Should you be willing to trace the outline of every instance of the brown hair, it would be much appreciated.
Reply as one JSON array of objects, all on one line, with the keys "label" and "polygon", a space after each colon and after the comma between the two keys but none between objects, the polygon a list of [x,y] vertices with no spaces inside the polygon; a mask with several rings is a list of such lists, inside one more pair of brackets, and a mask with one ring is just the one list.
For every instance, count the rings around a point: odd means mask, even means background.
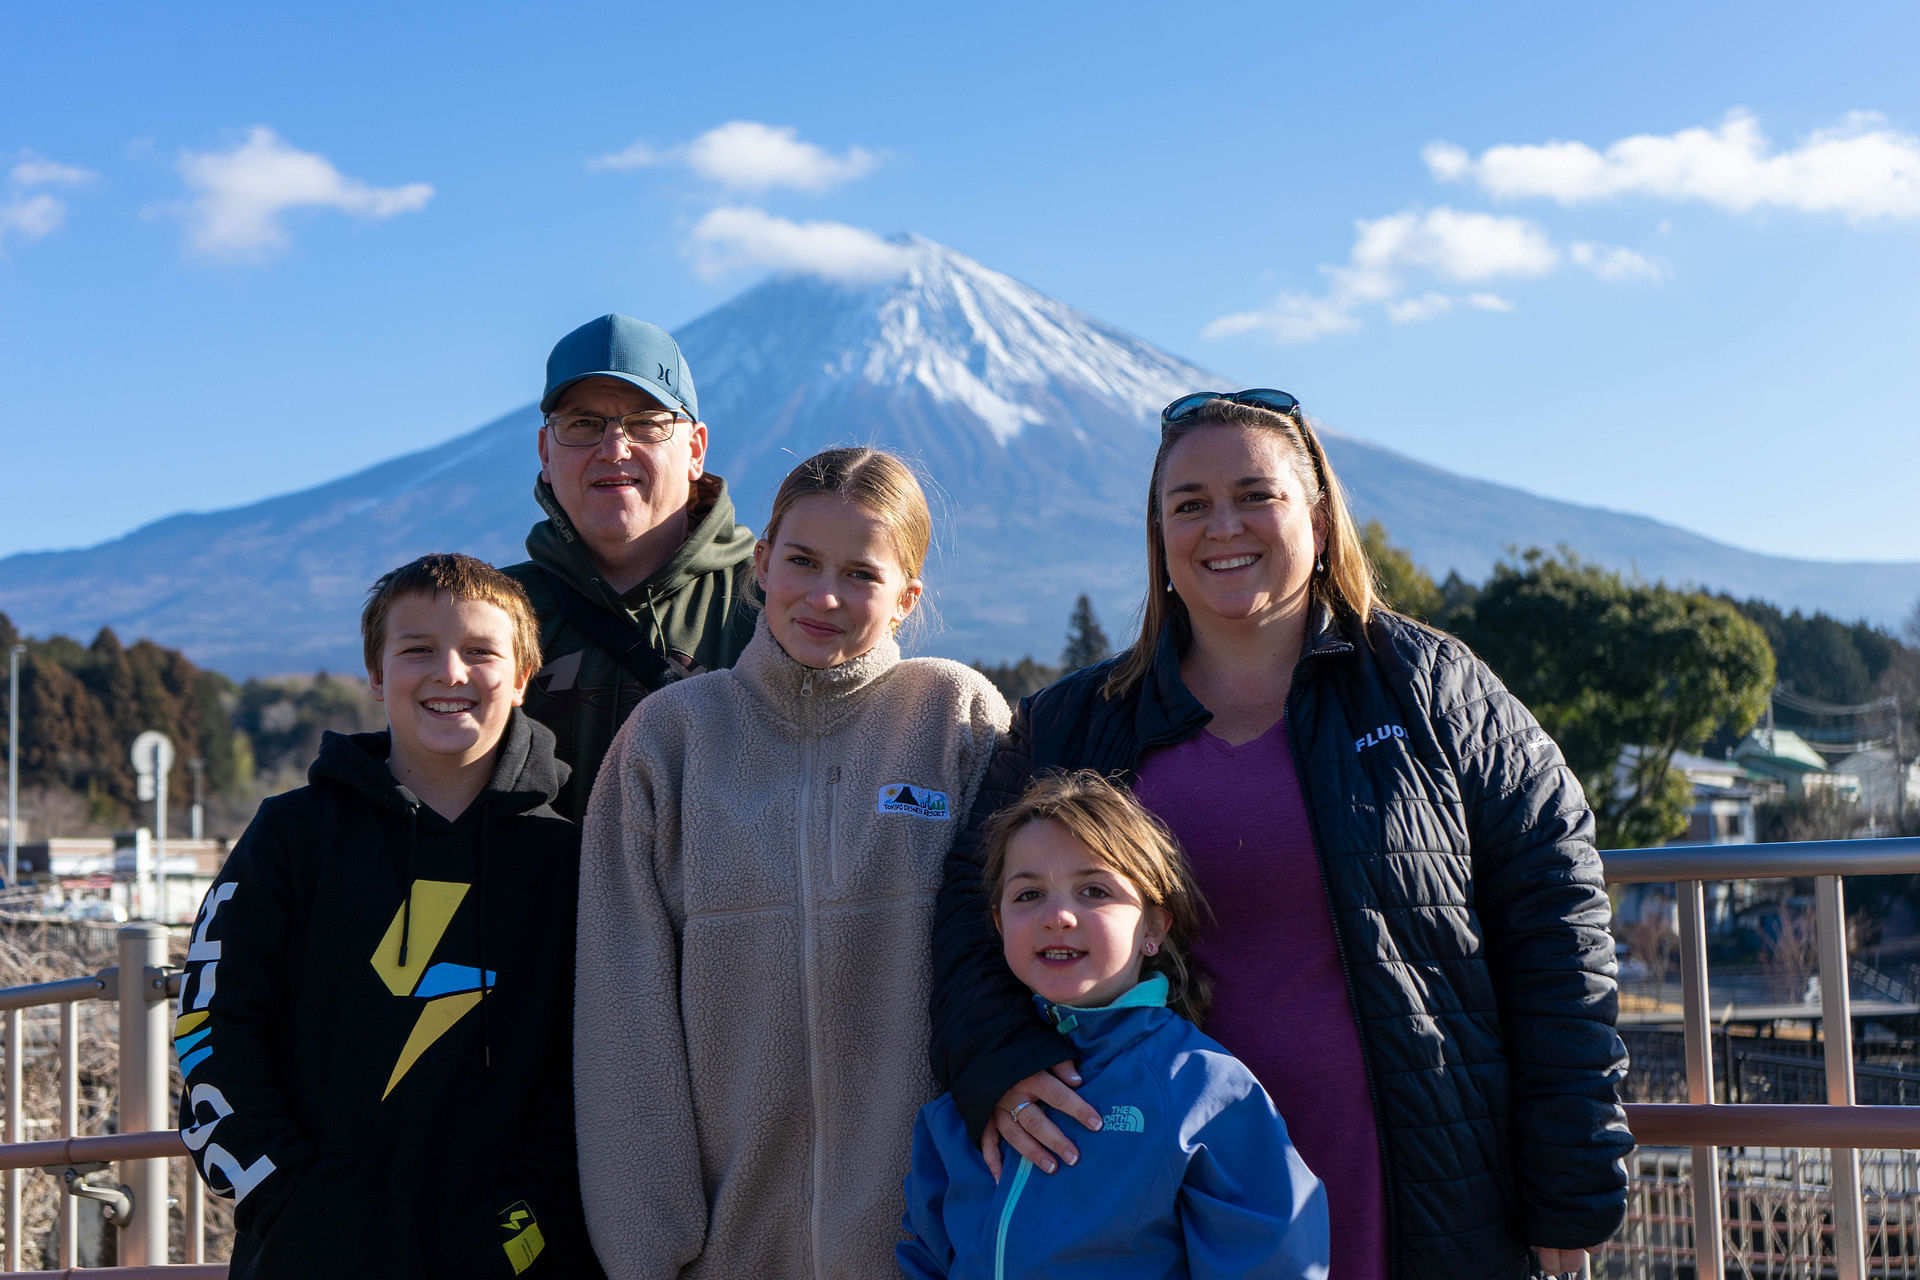
[{"label": "brown hair", "polygon": [[380,577],[371,588],[360,619],[366,668],[377,677],[384,675],[382,659],[390,610],[395,599],[408,594],[436,595],[444,593],[455,600],[479,601],[502,609],[511,618],[516,676],[529,676],[542,666],[538,620],[528,597],[519,583],[485,562],[465,554],[445,553],[425,555]]},{"label": "brown hair", "polygon": [[1166,939],[1156,953],[1145,958],[1144,970],[1164,974],[1169,982],[1169,1008],[1200,1025],[1211,1003],[1211,986],[1204,976],[1190,968],[1186,957],[1197,934],[1213,920],[1179,843],[1165,825],[1125,788],[1090,769],[1044,775],[1030,783],[1022,796],[993,815],[984,832],[985,876],[996,921],[1007,872],[1008,849],[1015,834],[1031,822],[1056,821],[1104,865],[1136,886],[1146,904],[1166,910],[1171,918]]},{"label": "brown hair", "polygon": [[781,523],[799,499],[819,495],[840,496],[857,502],[887,528],[906,583],[920,578],[929,552],[933,523],[925,493],[913,472],[899,457],[868,447],[838,447],[819,452],[791,469],[775,495],[762,541],[771,546],[776,542]]},{"label": "brown hair", "polygon": [[1299,409],[1290,414],[1216,398],[1176,423],[1162,423],[1161,443],[1154,459],[1146,505],[1148,582],[1139,637],[1112,670],[1102,692],[1109,700],[1134,690],[1152,663],[1162,629],[1171,622],[1182,647],[1191,639],[1191,621],[1185,604],[1170,586],[1161,511],[1161,491],[1167,459],[1174,447],[1194,430],[1223,426],[1268,431],[1281,438],[1324,540],[1324,551],[1310,581],[1310,599],[1367,623],[1377,602],[1375,577],[1340,484],[1310,423]]}]

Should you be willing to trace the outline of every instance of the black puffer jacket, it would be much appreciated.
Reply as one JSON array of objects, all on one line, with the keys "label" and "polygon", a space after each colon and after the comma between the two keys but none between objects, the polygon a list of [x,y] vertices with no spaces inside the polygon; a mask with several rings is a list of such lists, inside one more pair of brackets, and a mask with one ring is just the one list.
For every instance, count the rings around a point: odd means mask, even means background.
[{"label": "black puffer jacket", "polygon": [[[1385,612],[1365,626],[1319,609],[1288,697],[1289,728],[1368,1063],[1388,1190],[1390,1268],[1401,1280],[1525,1276],[1527,1245],[1577,1249],[1604,1241],[1623,1220],[1629,1134],[1616,1096],[1627,1058],[1613,1025],[1617,1006],[1608,904],[1584,794],[1552,740],[1482,662],[1455,640]],[[1145,751],[1189,738],[1212,718],[1180,681],[1178,648],[1168,633],[1135,694],[1109,702],[1100,694],[1112,662],[1075,673],[1024,701],[991,765],[967,827],[949,855],[934,939],[933,1067],[977,1135],[1007,1087],[1073,1054],[1068,1043],[1036,1019],[1030,995],[1007,970],[982,900],[980,832],[988,815],[1017,796],[1031,777],[1051,769],[1090,767],[1131,780]]]}]

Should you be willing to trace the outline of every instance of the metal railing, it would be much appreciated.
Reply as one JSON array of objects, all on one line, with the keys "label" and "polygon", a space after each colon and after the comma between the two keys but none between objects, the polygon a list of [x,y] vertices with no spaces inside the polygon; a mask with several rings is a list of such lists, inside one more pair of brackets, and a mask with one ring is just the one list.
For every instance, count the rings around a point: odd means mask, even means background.
[{"label": "metal railing", "polygon": [[[1678,894],[1687,1103],[1628,1103],[1627,1120],[1639,1145],[1690,1147],[1695,1274],[1725,1276],[1724,1197],[1716,1148],[1731,1146],[1825,1147],[1829,1149],[1834,1272],[1840,1280],[1865,1280],[1866,1265],[1859,1149],[1920,1148],[1920,1108],[1856,1105],[1843,876],[1920,874],[1920,838],[1745,845],[1681,846],[1603,853],[1608,883],[1675,883]],[[1715,1104],[1707,981],[1705,881],[1807,877],[1815,879],[1815,920],[1827,1105]]]},{"label": "metal railing", "polygon": [[[167,998],[178,991],[178,973],[167,969],[169,930],[159,924],[135,923],[117,931],[118,965],[87,976],[0,990],[0,1012],[4,1012],[5,1108],[0,1177],[4,1179],[4,1252],[0,1256],[0,1276],[64,1274],[78,1270],[78,1207],[81,1199],[101,1202],[104,1219],[118,1228],[116,1280],[162,1275],[170,1280],[218,1280],[228,1274],[225,1265],[204,1265],[205,1191],[196,1173],[187,1180],[184,1206],[187,1266],[166,1266],[169,1234],[168,1159],[188,1154],[179,1133],[172,1126],[170,1009]],[[118,1133],[87,1137],[75,1136],[79,1118],[78,1003],[98,999],[118,1002]],[[25,1042],[22,1019],[25,1009],[58,1005],[62,1137],[49,1141],[23,1142]],[[22,1172],[33,1168],[62,1171],[67,1196],[60,1214],[58,1272],[20,1272],[22,1245]],[[117,1181],[99,1179],[109,1164],[117,1164]]]}]

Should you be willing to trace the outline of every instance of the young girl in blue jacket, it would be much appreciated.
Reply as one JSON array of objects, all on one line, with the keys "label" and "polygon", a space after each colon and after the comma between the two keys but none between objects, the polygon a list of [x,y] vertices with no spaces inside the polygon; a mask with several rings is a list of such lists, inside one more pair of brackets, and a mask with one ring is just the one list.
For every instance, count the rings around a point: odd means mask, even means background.
[{"label": "young girl in blue jacket", "polygon": [[1182,1276],[1320,1280],[1327,1276],[1329,1241],[1325,1192],[1289,1142],[1284,1122],[1251,1072],[1190,1022],[1204,1014],[1207,986],[1183,959],[1206,910],[1182,853],[1167,829],[1125,792],[1090,770],[1044,777],[996,815],[986,835],[986,884],[1008,965],[1079,1054],[1080,1094],[1103,1118],[1099,1128],[1081,1139],[1079,1161],[1039,1178],[1026,1158],[996,1181],[948,1094],[922,1108],[917,1118],[898,1261],[909,1279],[1035,1276],[1063,1280]]}]

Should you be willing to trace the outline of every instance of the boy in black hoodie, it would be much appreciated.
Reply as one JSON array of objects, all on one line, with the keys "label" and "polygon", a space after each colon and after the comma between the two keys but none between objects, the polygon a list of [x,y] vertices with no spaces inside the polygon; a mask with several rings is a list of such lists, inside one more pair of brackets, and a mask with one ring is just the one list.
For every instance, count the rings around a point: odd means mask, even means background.
[{"label": "boy in black hoodie", "polygon": [[549,731],[519,711],[529,677],[541,665],[536,620],[520,586],[482,562],[462,555],[427,555],[379,579],[361,617],[369,682],[389,713],[388,733],[325,736],[307,786],[265,801],[207,894],[192,936],[175,1033],[183,1073],[181,1131],[209,1187],[236,1200],[233,1280],[572,1277],[598,1275],[582,1224],[573,1135],[570,1054],[578,830],[548,807],[568,777]]}]

